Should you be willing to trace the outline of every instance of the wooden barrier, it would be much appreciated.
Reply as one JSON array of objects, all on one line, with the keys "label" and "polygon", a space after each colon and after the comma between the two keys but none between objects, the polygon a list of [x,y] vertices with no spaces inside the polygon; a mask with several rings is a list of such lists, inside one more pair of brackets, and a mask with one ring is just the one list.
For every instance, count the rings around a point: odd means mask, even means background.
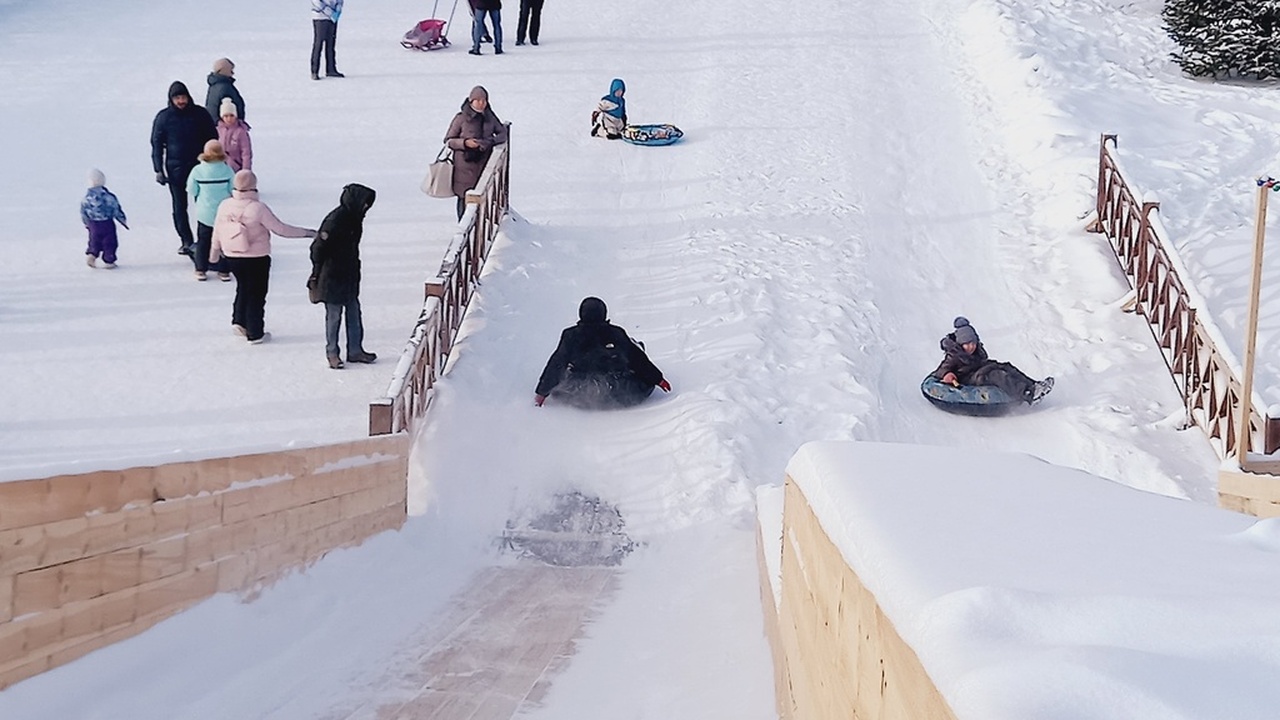
[{"label": "wooden barrier", "polygon": [[782,591],[777,630],[785,656],[785,663],[775,663],[776,685],[788,691],[781,717],[809,720],[846,720],[850,718],[876,718],[880,720],[955,720],[953,713],[925,671],[914,651],[902,640],[872,594],[863,585],[820,524],[799,487],[788,476],[785,489],[782,548]]},{"label": "wooden barrier", "polygon": [[426,283],[423,308],[397,365],[385,396],[371,402],[369,408],[369,435],[374,436],[410,430],[414,422],[423,417],[433,397],[433,388],[447,362],[455,338],[502,220],[509,207],[510,146],[509,142],[496,146],[475,189],[467,193],[467,206],[436,277]]},{"label": "wooden barrier", "polygon": [[[1204,429],[1222,458],[1237,455],[1237,425],[1241,407],[1242,385],[1222,337],[1205,313],[1196,311],[1204,302],[1179,277],[1183,270],[1159,220],[1159,203],[1140,201],[1122,174],[1116,155],[1116,135],[1103,135],[1100,142],[1095,224],[1090,228],[1106,235],[1136,293],[1136,308],[1147,320],[1182,396],[1190,419]],[[1251,403],[1249,445],[1238,454],[1242,457],[1259,448],[1269,456],[1280,449],[1280,419],[1262,415],[1256,410],[1267,406],[1256,396]]]},{"label": "wooden barrier", "polygon": [[334,548],[357,544],[373,534],[402,526],[406,516],[406,483],[410,438],[402,435],[306,449],[0,483],[0,688],[75,659],[95,649],[137,634],[216,592],[254,590],[291,569],[307,565]]}]

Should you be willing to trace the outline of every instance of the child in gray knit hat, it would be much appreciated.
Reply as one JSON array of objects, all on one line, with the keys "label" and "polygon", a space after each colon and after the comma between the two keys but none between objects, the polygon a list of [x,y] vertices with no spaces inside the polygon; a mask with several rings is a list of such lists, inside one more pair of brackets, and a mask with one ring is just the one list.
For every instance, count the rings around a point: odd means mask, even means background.
[{"label": "child in gray knit hat", "polygon": [[1034,404],[1044,397],[1053,387],[1054,381],[1051,376],[1041,381],[1034,381],[1010,363],[995,361],[989,358],[976,331],[965,316],[957,316],[953,322],[954,331],[941,339],[940,346],[946,356],[931,375],[941,382],[958,387],[965,385],[985,385],[998,387],[1012,398],[1020,398],[1029,404]]}]

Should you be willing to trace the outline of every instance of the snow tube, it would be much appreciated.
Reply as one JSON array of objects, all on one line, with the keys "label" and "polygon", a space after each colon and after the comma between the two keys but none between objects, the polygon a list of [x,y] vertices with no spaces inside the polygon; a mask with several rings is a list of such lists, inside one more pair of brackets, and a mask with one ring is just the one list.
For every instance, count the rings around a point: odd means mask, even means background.
[{"label": "snow tube", "polygon": [[1006,414],[1026,404],[1020,399],[1012,398],[999,388],[994,386],[953,386],[941,382],[930,375],[925,377],[921,385],[921,391],[925,398],[942,410],[953,413],[974,416],[996,416]]},{"label": "snow tube", "polygon": [[669,145],[676,142],[683,137],[682,130],[670,124],[650,124],[648,125],[629,125],[624,128],[622,135],[622,139],[632,144],[650,146],[658,146]]},{"label": "snow tube", "polygon": [[629,372],[576,375],[570,372],[566,378],[550,392],[549,398],[580,409],[597,410],[617,409],[634,406],[642,402],[652,394],[655,386],[644,382]]}]

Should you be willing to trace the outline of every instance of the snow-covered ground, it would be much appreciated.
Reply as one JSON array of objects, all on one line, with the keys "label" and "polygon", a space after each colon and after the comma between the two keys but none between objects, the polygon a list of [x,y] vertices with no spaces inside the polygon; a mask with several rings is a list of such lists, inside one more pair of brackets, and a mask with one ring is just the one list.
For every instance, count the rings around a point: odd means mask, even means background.
[{"label": "snow-covered ground", "polygon": [[[365,313],[372,350],[389,357],[401,347],[448,236],[452,203],[424,199],[416,188],[449,119],[472,84],[487,85],[497,114],[513,122],[513,216],[495,250],[413,463],[410,523],[279,583],[250,604],[219,596],[137,637],[0,693],[3,718],[305,718],[377,692],[381,676],[477,568],[507,561],[492,550],[506,519],[572,488],[617,504],[640,548],[623,565],[619,589],[533,717],[595,717],[606,703],[625,718],[770,718],[773,706],[754,578],[752,489],[780,481],[789,456],[806,440],[859,439],[1021,451],[1142,489],[1212,504],[1217,460],[1198,430],[1180,431],[1181,405],[1144,321],[1117,310],[1127,286],[1103,240],[1080,229],[1091,203],[1097,133],[1115,129],[1142,174],[1133,181],[1164,194],[1166,215],[1216,303],[1242,282],[1244,256],[1207,235],[1248,215],[1248,187],[1236,205],[1203,202],[1245,155],[1262,157],[1269,138],[1213,154],[1241,136],[1223,125],[1195,125],[1230,93],[1242,118],[1265,113],[1260,91],[1181,80],[1165,60],[1155,3],[1090,0],[1074,3],[817,0],[799,13],[760,0],[602,5],[575,0],[547,4],[540,47],[514,47],[515,11],[506,11],[507,55],[467,56],[462,45],[426,56],[399,49],[397,38],[430,9],[409,0],[351,0],[337,42],[345,81],[305,79],[310,27],[305,7],[228,0],[217,6],[181,0],[145,7],[109,0],[88,16],[57,0],[37,5],[0,3],[1,128],[15,146],[0,208],[5,263],[0,308],[10,341],[0,353],[2,476],[362,435],[366,403],[389,379],[390,362],[335,373],[324,366],[320,314],[304,302],[305,244],[278,240],[268,314],[273,343],[243,348],[225,328],[230,287],[195,283],[174,248],[165,192],[151,181],[146,132],[172,78],[198,88],[214,57],[233,57],[253,128],[264,197],[287,222],[316,225],[345,182],[361,181],[380,191],[365,238]],[[535,378],[586,294],[604,297],[615,321],[643,340],[675,390],[630,412],[593,414],[531,403]],[[969,316],[991,352],[1059,385],[1033,414],[979,421],[937,413],[917,391],[955,314]],[[75,208],[88,167],[101,167],[130,214],[119,271],[84,268]],[[587,115],[614,75],[626,78],[632,122],[676,122],[687,134],[682,144],[655,150],[588,138]],[[1189,227],[1176,224],[1175,199],[1193,182],[1205,192],[1185,191]],[[1169,145],[1169,123],[1185,116],[1182,144]]]}]

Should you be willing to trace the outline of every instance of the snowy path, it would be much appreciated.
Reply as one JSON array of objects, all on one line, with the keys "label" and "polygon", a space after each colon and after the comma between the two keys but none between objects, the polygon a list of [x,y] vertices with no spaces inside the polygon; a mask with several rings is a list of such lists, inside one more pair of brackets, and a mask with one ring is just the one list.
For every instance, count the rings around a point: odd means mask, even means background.
[{"label": "snowy path", "polygon": [[[381,69],[369,61],[367,81],[348,69],[352,88],[398,72],[393,83],[443,86],[424,132],[433,137],[469,84],[485,83],[498,113],[513,122],[513,219],[495,250],[419,447],[411,484],[411,520],[404,531],[326,560],[304,576],[286,579],[249,606],[215,599],[140,637],[0,694],[0,715],[18,717],[62,687],[140,669],[166,690],[98,697],[93,717],[209,718],[217,707],[238,718],[314,718],[337,706],[377,704],[386,671],[449,618],[448,596],[496,564],[494,542],[507,520],[572,489],[617,504],[640,548],[622,565],[612,599],[587,627],[573,659],[526,718],[594,717],[605,700],[637,720],[721,717],[762,720],[773,716],[769,659],[760,625],[751,507],[754,487],[780,481],[787,458],[806,440],[851,438],[1021,450],[1130,484],[1205,501],[1212,497],[1213,455],[1197,432],[1174,432],[1175,397],[1145,326],[1113,307],[1124,287],[1094,237],[1046,223],[990,107],[991,99],[954,47],[955,12],[939,0],[873,3],[818,0],[802,14],[782,14],[762,0],[606,6],[568,0],[548,7],[542,46],[474,59],[454,50]],[[590,293],[607,300],[613,320],[642,340],[675,389],[631,411],[593,414],[531,403],[534,382],[562,327],[574,321],[579,300]],[[1057,391],[1031,415],[984,421],[942,415],[919,396],[918,383],[938,361],[937,340],[958,312],[971,318],[994,355],[1060,379]],[[631,120],[680,124],[686,141],[666,149],[646,149],[588,138],[586,116],[615,73],[626,77]],[[148,658],[191,642],[216,644],[220,651],[173,668]],[[267,658],[252,631],[271,625]],[[417,15],[410,2],[389,2],[401,14]],[[408,213],[404,195],[385,209]]]}]

